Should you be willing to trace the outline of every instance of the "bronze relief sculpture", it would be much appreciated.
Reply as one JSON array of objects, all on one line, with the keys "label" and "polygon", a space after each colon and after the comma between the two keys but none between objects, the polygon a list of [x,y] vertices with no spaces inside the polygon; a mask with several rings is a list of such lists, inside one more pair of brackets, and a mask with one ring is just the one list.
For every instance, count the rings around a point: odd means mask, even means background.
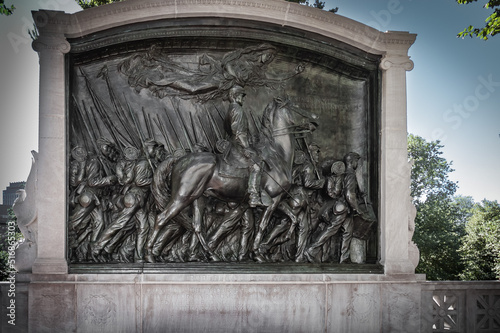
[{"label": "bronze relief sculpture", "polygon": [[[73,64],[70,109],[69,205],[68,228],[68,256],[71,263],[92,263],[234,262],[349,263],[350,238],[363,233],[363,240],[372,237],[376,218],[367,190],[374,187],[364,185],[367,166],[362,173],[356,171],[361,156],[347,149],[362,147],[361,155],[368,152],[368,135],[351,134],[323,154],[317,141],[331,142],[331,134],[322,128],[326,123],[316,113],[307,93],[295,92],[300,83],[321,84],[321,79],[309,78],[312,72],[301,60],[288,60],[275,45],[259,44],[216,52],[169,52],[168,48],[154,43],[146,49],[104,60],[89,61],[75,57]],[[340,107],[336,121],[344,127],[366,127],[366,122],[360,114],[366,113],[365,106],[338,93],[338,99],[356,111],[352,121]],[[353,80],[343,85],[358,93],[367,90],[363,83]],[[341,153],[346,155],[342,162],[338,160]],[[341,83],[342,75],[333,74]]]}]

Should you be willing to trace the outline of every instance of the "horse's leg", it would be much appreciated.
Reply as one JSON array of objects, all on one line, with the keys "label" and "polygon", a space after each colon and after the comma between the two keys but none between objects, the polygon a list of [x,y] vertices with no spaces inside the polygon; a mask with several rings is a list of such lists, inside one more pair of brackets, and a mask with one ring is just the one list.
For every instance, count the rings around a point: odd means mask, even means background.
[{"label": "horse's leg", "polygon": [[266,260],[258,253],[259,247],[263,237],[265,229],[266,229],[271,217],[271,216],[278,206],[284,193],[282,193],[272,199],[272,204],[269,206],[267,208],[263,214],[259,222],[259,226],[258,231],[253,244],[253,250],[255,254],[256,260],[261,262]]}]

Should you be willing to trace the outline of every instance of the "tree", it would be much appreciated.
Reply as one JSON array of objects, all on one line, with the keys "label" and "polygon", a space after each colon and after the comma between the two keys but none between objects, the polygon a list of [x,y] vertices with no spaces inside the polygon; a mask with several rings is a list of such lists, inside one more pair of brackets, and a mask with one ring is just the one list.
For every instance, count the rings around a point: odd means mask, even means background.
[{"label": "tree", "polygon": [[411,195],[416,203],[423,202],[428,195],[436,195],[440,193],[446,196],[450,196],[454,194],[458,185],[449,179],[448,174],[454,171],[451,167],[452,162],[449,163],[445,158],[441,157],[442,153],[440,150],[443,146],[439,140],[428,142],[421,137],[409,133],[408,140],[408,156],[413,163],[411,173]]},{"label": "tree", "polygon": [[475,204],[472,216],[466,226],[466,234],[460,249],[460,253],[465,265],[464,271],[459,275],[462,280],[491,280],[500,278],[500,204],[496,201],[490,201],[485,199],[481,203]]},{"label": "tree", "polygon": [[[500,32],[500,0],[489,0],[484,6],[484,8],[489,9],[494,9],[493,13],[487,17],[485,27],[481,28],[476,28],[471,25],[458,34],[457,36],[462,38],[466,36],[474,37],[475,36],[485,40],[487,40],[489,36],[493,36]],[[469,4],[473,2],[477,2],[477,0],[455,0],[460,4]]]},{"label": "tree", "polygon": [[464,268],[463,262],[459,252],[461,241],[465,234],[465,225],[463,222],[472,214],[470,213],[473,202],[471,197],[456,197],[446,196],[442,194],[433,194],[426,198],[425,202],[420,203],[417,207],[417,215],[415,221],[415,233],[413,239],[418,246],[420,251],[421,257],[419,264],[416,270],[419,273],[425,273],[428,280],[458,280]]},{"label": "tree", "polygon": [[410,134],[408,138],[408,156],[412,160],[411,191],[417,211],[415,222],[415,231],[413,239],[419,248],[421,257],[416,272],[425,273],[429,280],[457,280],[463,267],[458,251],[460,247],[460,241],[465,232],[465,222],[470,215],[470,211],[473,204],[472,197],[454,197],[457,184],[449,179],[448,174],[452,172],[451,163],[441,156],[442,145],[437,141],[428,142],[423,138]]},{"label": "tree", "polygon": [[6,4],[5,6],[4,0],[0,0],[0,14],[3,15],[9,16],[9,15],[13,14],[14,9],[15,11],[15,6],[13,5],[12,4],[9,8]]},{"label": "tree", "polygon": [[103,5],[116,2],[125,1],[123,0],[75,0],[80,7],[82,7],[82,9],[86,9]]},{"label": "tree", "polygon": [[8,223],[14,223],[15,227],[14,238],[13,240],[9,239],[10,235],[8,234],[5,236],[4,242],[0,248],[0,265],[0,281],[5,281],[9,276],[9,272],[13,270],[10,264],[11,262],[9,256],[9,248],[10,246],[12,251],[12,249],[17,247],[20,243],[24,241],[23,236],[18,227],[17,223],[17,219],[13,211],[11,207],[8,211],[9,218],[8,219]]}]

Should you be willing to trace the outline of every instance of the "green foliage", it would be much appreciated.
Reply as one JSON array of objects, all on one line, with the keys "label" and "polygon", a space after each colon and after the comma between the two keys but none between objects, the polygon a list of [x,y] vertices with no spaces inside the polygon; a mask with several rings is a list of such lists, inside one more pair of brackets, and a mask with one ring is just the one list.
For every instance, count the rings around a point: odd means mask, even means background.
[{"label": "green foliage", "polygon": [[116,2],[125,1],[123,0],[75,0],[79,6],[83,9],[86,9],[103,5]]},{"label": "green foliage", "polygon": [[409,134],[408,139],[408,156],[412,160],[411,191],[417,211],[413,240],[419,248],[421,257],[416,271],[427,275],[428,280],[457,280],[464,267],[458,252],[461,243],[461,239],[464,235],[466,222],[471,214],[471,210],[474,204],[471,197],[454,196],[458,184],[449,179],[448,174],[452,172],[451,163],[441,156],[442,145],[437,141],[428,142],[421,137]]},{"label": "green foliage", "polygon": [[[325,6],[325,2],[324,1],[316,0],[311,4],[309,1],[310,0],[285,0],[285,1],[297,3],[309,6],[323,10]],[[338,11],[338,7],[328,10],[328,11],[334,13],[335,13]]]},{"label": "green foliage", "polygon": [[[487,9],[494,9],[493,13],[486,18],[485,22],[485,26],[482,28],[476,28],[471,25],[458,34],[457,36],[463,38],[466,36],[474,37],[478,37],[484,40],[488,40],[489,37],[498,34],[500,31],[500,7],[500,0],[489,0],[483,7]],[[460,4],[469,4],[473,2],[477,2],[477,0],[455,0]]]},{"label": "green foliage", "polygon": [[9,276],[9,272],[13,269],[9,263],[9,247],[10,245],[11,249],[17,247],[20,243],[24,241],[23,236],[20,231],[17,224],[17,219],[12,209],[8,210],[9,217],[8,221],[13,221],[16,227],[15,232],[13,244],[12,246],[12,240],[10,244],[9,243],[9,239],[10,238],[6,237],[1,245],[0,256],[0,281],[5,281]]},{"label": "green foliage", "polygon": [[460,275],[461,280],[491,280],[500,278],[500,204],[496,201],[489,201],[485,199],[481,203],[477,203],[474,207],[472,216],[466,226],[466,234],[459,252],[462,257],[465,265],[465,269]]},{"label": "green foliage", "polygon": [[14,10],[15,10],[15,6],[13,5],[12,4],[9,8],[6,4],[5,6],[4,0],[0,0],[0,15],[5,15],[7,16],[12,15]]},{"label": "green foliage", "polygon": [[428,196],[442,194],[446,197],[454,194],[458,185],[448,178],[448,174],[454,171],[451,167],[452,163],[441,157],[442,153],[440,150],[443,146],[437,141],[428,142],[421,137],[409,133],[408,140],[408,156],[413,161],[411,177],[411,195],[416,203],[422,201]]},{"label": "green foliage", "polygon": [[415,233],[413,239],[419,248],[421,256],[419,264],[416,270],[417,273],[425,273],[428,280],[458,280],[464,268],[459,252],[461,241],[465,233],[465,222],[471,214],[471,209],[473,202],[471,197],[451,197],[440,193],[429,195],[424,202],[417,204],[417,215],[415,221]]}]

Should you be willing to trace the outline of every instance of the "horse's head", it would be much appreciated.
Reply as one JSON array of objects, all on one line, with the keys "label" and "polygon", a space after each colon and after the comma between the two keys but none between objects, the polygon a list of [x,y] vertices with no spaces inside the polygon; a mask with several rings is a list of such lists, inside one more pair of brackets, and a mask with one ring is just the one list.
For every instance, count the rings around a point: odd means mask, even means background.
[{"label": "horse's head", "polygon": [[290,134],[296,134],[308,132],[312,132],[318,125],[318,116],[310,112],[304,110],[292,102],[288,96],[283,97],[277,97],[265,108],[263,119],[263,126],[272,132],[272,136],[276,136]]}]

